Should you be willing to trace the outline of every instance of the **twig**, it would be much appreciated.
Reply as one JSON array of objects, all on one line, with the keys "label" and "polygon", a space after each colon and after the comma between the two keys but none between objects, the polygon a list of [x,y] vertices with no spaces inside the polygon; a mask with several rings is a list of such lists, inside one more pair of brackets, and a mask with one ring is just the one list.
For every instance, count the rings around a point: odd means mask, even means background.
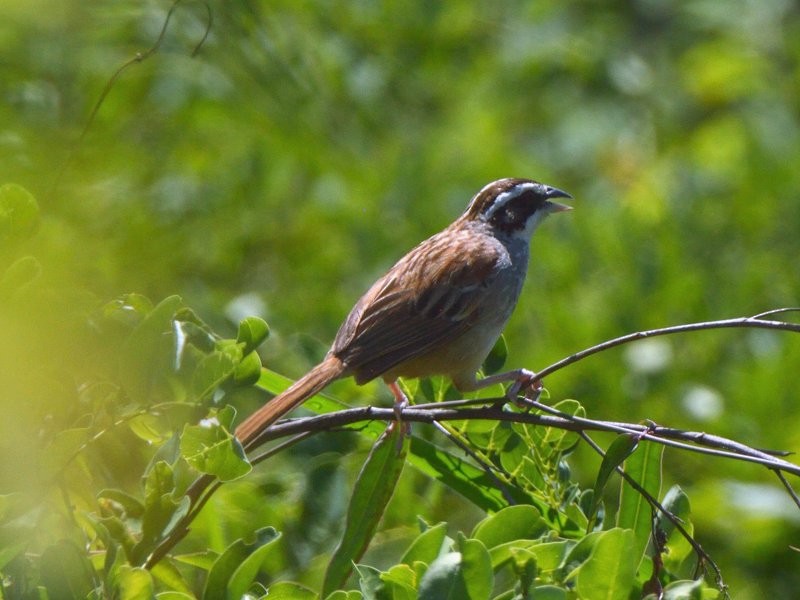
[{"label": "twig", "polygon": [[[578,432],[590,445],[596,446],[586,431],[601,431],[634,434],[645,440],[689,451],[760,464],[775,472],[799,508],[800,501],[783,474],[789,473],[800,477],[800,467],[777,456],[784,453],[763,451],[729,439],[701,432],[684,431],[650,424],[646,425],[595,420],[569,415],[538,402],[527,402],[543,413],[524,413],[505,409],[505,397],[410,406],[402,412],[405,421],[431,423],[442,431],[441,421],[483,419],[532,424]],[[750,317],[695,323],[637,332],[606,341],[562,359],[538,372],[541,378],[592,355],[617,346],[647,338],[709,329],[732,328],[754,328],[773,329],[800,333],[800,325],[761,318],[791,312],[800,312],[799,308],[779,308]],[[257,463],[317,432],[356,425],[361,422],[374,420],[395,421],[395,410],[367,406],[311,417],[281,421],[262,431],[251,447],[257,447],[267,441],[289,436],[296,436],[253,459]],[[202,476],[187,491],[193,506],[177,527],[148,558],[146,567],[153,567],[188,531],[188,526],[221,483],[208,476]],[[718,584],[724,588],[719,570],[698,544],[691,539],[679,523],[651,496],[645,495],[686,537],[700,557],[711,565],[716,574]],[[628,478],[628,482],[641,493],[646,492]],[[462,443],[455,442],[463,449]]]},{"label": "twig", "polygon": [[[62,164],[52,185],[51,195],[57,190],[63,176],[72,162],[85,137],[92,125],[102,105],[117,81],[128,68],[149,58],[159,50],[163,42],[173,13],[184,0],[174,0],[166,15],[160,32],[156,40],[151,47],[142,52],[138,52],[119,67],[116,70],[106,82],[87,119],[82,130]],[[207,12],[206,28],[201,39],[194,47],[190,56],[195,57],[207,39],[213,23],[213,15],[210,7],[206,2],[202,2]]]},{"label": "twig", "polygon": [[[721,570],[711,557],[684,527],[680,519],[665,508],[661,503],[636,481],[626,473],[622,467],[618,466],[614,468],[618,474],[656,510],[660,512],[673,525],[692,547],[700,562],[708,564],[713,571],[718,589],[727,595],[727,587],[723,580]],[[586,443],[602,457],[606,456],[605,452],[584,430],[578,433]]]},{"label": "twig", "polygon": [[[517,412],[496,406],[465,409],[435,409],[410,406],[403,410],[403,419],[411,422],[432,423],[436,421],[468,420],[472,419],[502,421],[531,424],[573,431],[602,431],[616,433],[628,433],[656,443],[685,450],[759,464],[771,469],[776,469],[800,477],[800,466],[736,441],[703,432],[687,431],[655,425],[596,420],[568,415],[553,415]],[[369,407],[354,408],[316,416],[285,420],[275,424],[262,434],[258,441],[263,442],[302,432],[319,432],[341,427],[352,426],[360,422],[374,420],[389,421],[396,417],[392,408]],[[491,398],[483,402],[493,402]]]},{"label": "twig", "polygon": [[[455,433],[438,421],[433,421],[433,426],[439,430],[443,435],[475,461],[494,482],[509,505],[515,505],[517,502],[508,490],[507,482],[500,479],[496,474],[498,467],[485,459],[476,452]],[[508,475],[504,471],[503,475]]]},{"label": "twig", "polygon": [[[537,372],[537,378],[542,378],[590,356],[617,346],[648,338],[703,330],[729,328],[756,328],[773,329],[800,333],[800,324],[789,323],[781,321],[767,320],[761,319],[758,315],[754,317],[747,317],[686,324],[636,332],[612,339],[583,350],[552,364]],[[761,314],[766,315],[797,311],[797,308],[782,308],[766,312]]]},{"label": "twig", "polygon": [[[224,482],[210,475],[205,474],[195,480],[187,490],[186,495],[190,498],[191,508],[147,558],[143,568],[150,569],[156,564],[176,545],[190,532],[190,525],[214,493]],[[250,459],[251,464],[256,464],[296,444],[310,436],[311,432],[298,434],[290,439],[267,450]]]}]

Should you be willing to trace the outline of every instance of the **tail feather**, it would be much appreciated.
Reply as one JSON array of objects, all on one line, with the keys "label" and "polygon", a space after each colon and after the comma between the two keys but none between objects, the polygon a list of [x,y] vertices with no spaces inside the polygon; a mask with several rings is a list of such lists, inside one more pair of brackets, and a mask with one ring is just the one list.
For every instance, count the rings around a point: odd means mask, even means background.
[{"label": "tail feather", "polygon": [[334,357],[327,357],[324,361],[313,368],[286,390],[268,402],[249,417],[236,428],[235,434],[245,449],[264,430],[294,408],[310,397],[319,392],[330,383],[344,374],[344,366],[340,360]]}]

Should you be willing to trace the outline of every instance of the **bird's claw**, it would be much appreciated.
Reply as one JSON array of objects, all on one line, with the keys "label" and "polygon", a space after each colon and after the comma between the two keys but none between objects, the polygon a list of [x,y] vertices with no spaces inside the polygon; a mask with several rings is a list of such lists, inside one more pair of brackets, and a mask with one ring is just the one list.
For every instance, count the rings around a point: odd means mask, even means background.
[{"label": "bird's claw", "polygon": [[411,434],[411,426],[410,422],[404,421],[402,417],[403,410],[410,404],[407,397],[396,382],[391,382],[388,385],[395,399],[393,406],[393,408],[395,415],[395,422],[397,426],[401,428],[402,433],[407,436]]},{"label": "bird's claw", "polygon": [[515,402],[515,404],[521,408],[530,408],[530,403],[538,401],[544,388],[542,381],[537,377],[536,373],[523,368],[514,382],[507,390],[507,397]]}]

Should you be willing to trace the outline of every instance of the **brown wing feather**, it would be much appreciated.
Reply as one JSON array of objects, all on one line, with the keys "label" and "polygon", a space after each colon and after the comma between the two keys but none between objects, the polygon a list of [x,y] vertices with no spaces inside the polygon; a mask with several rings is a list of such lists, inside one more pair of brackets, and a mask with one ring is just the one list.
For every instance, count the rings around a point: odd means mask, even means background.
[{"label": "brown wing feather", "polygon": [[[453,340],[470,327],[479,314],[482,289],[491,284],[492,273],[498,262],[505,259],[502,246],[483,236],[449,230],[429,238],[406,255],[358,301],[337,335],[331,352],[343,361],[360,384],[378,376],[407,360]],[[454,269],[452,258],[442,260],[443,253],[461,258]]]}]

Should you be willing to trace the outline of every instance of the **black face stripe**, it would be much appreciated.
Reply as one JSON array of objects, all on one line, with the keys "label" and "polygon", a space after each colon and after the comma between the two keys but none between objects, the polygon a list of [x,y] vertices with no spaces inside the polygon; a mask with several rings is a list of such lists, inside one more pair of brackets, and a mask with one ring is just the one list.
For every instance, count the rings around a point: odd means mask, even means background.
[{"label": "black face stripe", "polygon": [[526,229],[530,223],[531,218],[536,218],[537,211],[543,210],[542,216],[559,208],[548,199],[563,197],[570,198],[569,194],[563,191],[530,179],[508,178],[495,181],[485,186],[472,200],[463,217],[469,220],[482,220],[501,230],[511,234]]},{"label": "black face stripe", "polygon": [[499,228],[509,231],[517,231],[525,228],[530,217],[543,206],[547,199],[546,186],[533,181],[524,181],[516,184],[509,189],[497,195],[493,202],[487,204],[483,212],[488,222]]}]

